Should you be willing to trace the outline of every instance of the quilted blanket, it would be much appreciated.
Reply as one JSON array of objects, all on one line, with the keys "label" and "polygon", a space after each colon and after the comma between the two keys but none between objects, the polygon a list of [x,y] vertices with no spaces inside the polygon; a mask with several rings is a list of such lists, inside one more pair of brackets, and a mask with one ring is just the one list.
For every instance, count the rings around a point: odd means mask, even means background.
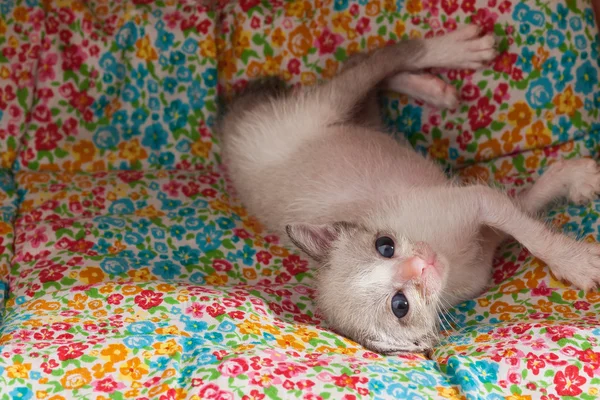
[{"label": "quilted blanket", "polygon": [[[503,185],[513,192],[526,187],[553,162],[561,158],[598,157],[600,135],[599,38],[590,0],[395,0],[250,0],[210,2],[187,0],[5,0],[0,2],[0,287],[0,399],[160,399],[352,399],[362,397],[409,399],[595,399],[600,389],[600,292],[584,293],[554,279],[545,265],[513,241],[498,249],[492,283],[485,293],[440,315],[444,339],[428,355],[379,356],[328,330],[313,303],[313,274],[306,259],[263,228],[232,195],[222,170],[214,127],[220,102],[260,75],[280,75],[291,85],[310,85],[331,78],[350,55],[404,39],[445,34],[464,24],[476,24],[497,36],[501,54],[483,71],[437,71],[460,91],[461,105],[457,110],[439,110],[400,95],[388,94],[381,101],[391,135],[405,134],[413,146],[469,179],[481,179]],[[587,242],[600,240],[599,201],[586,206],[557,205],[546,214],[549,224]]]}]

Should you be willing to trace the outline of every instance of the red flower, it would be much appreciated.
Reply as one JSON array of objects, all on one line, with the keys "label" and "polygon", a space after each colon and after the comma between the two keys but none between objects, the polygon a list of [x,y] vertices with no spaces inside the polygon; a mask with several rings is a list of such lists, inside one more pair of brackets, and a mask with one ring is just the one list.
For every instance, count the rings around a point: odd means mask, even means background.
[{"label": "red flower", "polygon": [[77,93],[76,91],[69,101],[69,104],[79,111],[81,112],[85,112],[87,108],[91,106],[94,102],[94,98],[88,95],[86,91],[84,91]]},{"label": "red flower", "polygon": [[475,100],[480,97],[480,91],[479,87],[470,83],[466,83],[462,88],[460,92],[461,99],[467,101],[471,101]]},{"label": "red flower", "polygon": [[356,31],[361,35],[371,30],[370,23],[370,19],[366,18],[367,17],[364,17],[360,18],[356,26]]},{"label": "red flower", "polygon": [[589,310],[590,304],[590,303],[583,301],[577,301],[572,305],[578,310]]},{"label": "red flower", "polygon": [[[71,70],[77,71],[83,63],[87,57],[86,55],[80,47],[76,45],[67,45],[63,50],[62,58],[63,58],[62,68],[66,71]],[[61,36],[62,38],[62,31]]]},{"label": "red flower", "polygon": [[248,12],[251,8],[258,6],[260,4],[260,0],[240,0],[239,4],[244,12]]},{"label": "red flower", "polygon": [[242,398],[242,400],[261,400],[265,398],[265,395],[261,393],[256,389],[253,389],[250,393],[249,395],[244,395]]},{"label": "red flower", "polygon": [[80,357],[84,354],[84,350],[88,348],[88,346],[80,343],[74,342],[76,343],[71,343],[67,345],[61,346],[57,350],[59,360],[63,361]]},{"label": "red flower", "polygon": [[44,104],[40,104],[35,107],[35,108],[32,115],[34,119],[40,122],[50,122],[51,118],[51,113],[48,107]]},{"label": "red flower", "polygon": [[546,334],[551,337],[552,340],[556,342],[564,338],[571,338],[574,334],[574,328],[569,327],[565,326],[550,326],[546,328]]},{"label": "red flower", "polygon": [[164,295],[161,293],[157,293],[151,290],[144,290],[134,298],[134,301],[137,305],[146,310],[160,305],[163,301],[162,296]]},{"label": "red flower", "polygon": [[212,266],[216,271],[222,272],[226,272],[231,270],[233,265],[229,262],[225,260],[220,260],[218,259],[213,261]]},{"label": "red flower", "polygon": [[494,70],[503,73],[510,74],[512,73],[512,69],[517,59],[517,55],[513,53],[503,52],[500,56],[495,59],[494,66]]},{"label": "red flower", "polygon": [[44,362],[41,365],[42,370],[47,374],[49,374],[54,370],[59,367],[59,364],[53,359],[48,360],[50,361]]},{"label": "red flower", "polygon": [[[505,13],[509,11],[510,11],[511,5],[512,5],[510,1],[506,0],[502,2],[498,8],[501,13]],[[506,33],[511,33],[509,32],[508,32]]]},{"label": "red flower", "polygon": [[489,99],[486,97],[481,97],[476,105],[470,107],[468,114],[470,126],[473,131],[484,128],[490,124],[491,124],[492,120],[491,116],[494,112],[496,108],[495,106],[489,103]]},{"label": "red flower", "polygon": [[[462,132],[457,138],[457,141],[461,150],[466,150],[468,144],[470,143],[473,138],[471,134],[467,131]],[[496,273],[500,270],[498,270],[494,273]]]},{"label": "red flower", "polygon": [[441,2],[441,6],[445,13],[449,16],[458,10],[459,6],[458,4],[458,0],[442,0]]},{"label": "red flower", "polygon": [[302,373],[308,369],[304,366],[290,362],[280,362],[275,370],[274,369],[275,374],[282,375],[288,378],[292,378]]},{"label": "red flower", "polygon": [[308,261],[302,260],[299,256],[295,255],[291,255],[283,260],[283,265],[290,274],[295,275],[308,271]]},{"label": "red flower", "polygon": [[124,297],[123,295],[119,294],[111,294],[107,299],[108,304],[114,305],[118,305],[120,304]]},{"label": "red flower", "polygon": [[330,29],[325,28],[319,37],[315,40],[315,45],[319,50],[319,55],[330,54],[328,53],[333,53],[338,45],[344,41],[342,35],[334,34],[328,30]]},{"label": "red flower", "polygon": [[521,69],[517,68],[513,68],[512,73],[512,80],[517,81],[521,81],[523,78],[523,74]]},{"label": "red flower", "polygon": [[141,180],[143,177],[143,172],[139,171],[122,171],[117,174],[120,179],[125,183],[129,183]]},{"label": "red flower", "polygon": [[61,280],[64,276],[63,272],[67,270],[67,268],[59,265],[55,265],[55,266],[42,270],[39,275],[39,279],[41,283],[51,282],[55,282]]},{"label": "red flower", "polygon": [[538,375],[541,368],[544,368],[546,364],[545,361],[536,355],[530,352],[531,353],[528,353],[526,357],[527,361],[527,369],[531,370],[534,375]]},{"label": "red flower", "polygon": [[556,385],[556,392],[561,396],[577,396],[582,393],[580,386],[586,383],[586,378],[580,375],[577,366],[571,365],[566,367],[565,372],[561,371],[557,372],[554,378],[554,382]]},{"label": "red flower", "polygon": [[214,318],[215,318],[220,315],[225,314],[225,308],[221,305],[217,303],[213,303],[213,305],[208,307],[207,308],[207,312]]},{"label": "red flower", "polygon": [[335,385],[342,387],[347,387],[356,390],[356,385],[359,381],[359,378],[356,376],[350,376],[346,374],[341,374],[343,375],[333,377]]},{"label": "red flower", "polygon": [[258,252],[256,256],[258,262],[264,265],[268,265],[269,264],[272,257],[272,255],[268,252],[263,250],[259,252]]},{"label": "red flower", "polygon": [[509,96],[507,95],[508,91],[508,84],[504,83],[500,83],[496,89],[495,90],[493,96],[494,101],[495,101],[501,105],[504,101],[509,99]]},{"label": "red flower", "polygon": [[467,13],[474,12],[475,10],[475,0],[463,0],[461,7],[464,12]]},{"label": "red flower", "polygon": [[478,25],[482,28],[482,34],[493,32],[495,22],[498,17],[498,15],[489,11],[487,8],[479,8],[476,14],[472,16],[471,23]]},{"label": "red flower", "polygon": [[35,136],[35,147],[37,151],[49,151],[54,149],[58,146],[58,141],[63,137],[58,131],[58,127],[55,123],[51,123],[45,126],[42,126],[36,131]]},{"label": "red flower", "polygon": [[10,85],[5,88],[0,87],[0,109],[6,109],[7,105],[7,103],[15,99],[16,95],[12,86],[11,87]]}]

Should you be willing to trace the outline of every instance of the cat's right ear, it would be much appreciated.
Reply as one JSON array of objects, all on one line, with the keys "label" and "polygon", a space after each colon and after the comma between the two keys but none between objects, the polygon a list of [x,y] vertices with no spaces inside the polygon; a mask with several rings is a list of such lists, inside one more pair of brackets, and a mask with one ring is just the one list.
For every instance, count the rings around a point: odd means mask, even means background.
[{"label": "cat's right ear", "polygon": [[296,246],[310,257],[319,262],[324,260],[331,249],[334,242],[344,231],[349,229],[354,225],[344,222],[340,222],[332,224],[324,224],[320,225],[300,223],[287,225],[286,230],[287,234],[291,240]]}]

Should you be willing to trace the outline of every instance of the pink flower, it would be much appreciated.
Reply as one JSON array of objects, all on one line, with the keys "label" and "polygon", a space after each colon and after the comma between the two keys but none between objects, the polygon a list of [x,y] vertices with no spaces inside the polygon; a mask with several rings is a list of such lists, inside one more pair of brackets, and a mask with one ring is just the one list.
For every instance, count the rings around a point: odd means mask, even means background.
[{"label": "pink flower", "polygon": [[556,392],[561,396],[579,396],[582,392],[581,386],[587,382],[586,378],[580,375],[577,366],[571,365],[565,368],[565,372],[561,371],[557,372],[554,378],[554,383],[556,386]]},{"label": "pink flower", "polygon": [[115,381],[111,376],[106,377],[106,378],[92,382],[91,384],[95,391],[107,393],[111,393],[117,390],[125,389],[125,385],[123,383]]},{"label": "pink flower", "polygon": [[49,53],[41,60],[38,69],[38,79],[42,82],[49,80],[54,80],[56,76],[55,74],[54,67],[58,60],[57,54],[53,53]]},{"label": "pink flower", "polygon": [[332,33],[328,28],[325,28],[319,37],[315,41],[314,45],[319,49],[319,55],[330,54],[334,52],[338,45],[343,42],[343,38],[341,35]]},{"label": "pink flower", "polygon": [[48,238],[45,233],[45,228],[43,227],[39,227],[39,228],[35,230],[33,234],[28,238],[32,248],[37,248],[41,245],[39,244],[44,244],[48,242]]},{"label": "pink flower", "polygon": [[248,364],[244,359],[240,358],[234,358],[225,361],[221,364],[217,368],[221,374],[226,377],[235,377],[246,372],[249,369]]}]

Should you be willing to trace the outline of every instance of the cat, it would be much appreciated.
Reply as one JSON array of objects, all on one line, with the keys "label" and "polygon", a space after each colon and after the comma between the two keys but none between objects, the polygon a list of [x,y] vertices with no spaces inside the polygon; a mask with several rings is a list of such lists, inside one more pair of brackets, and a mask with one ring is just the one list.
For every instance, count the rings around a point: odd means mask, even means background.
[{"label": "cat", "polygon": [[219,124],[224,162],[235,190],[243,203],[267,228],[287,238],[316,263],[316,306],[331,329],[380,354],[427,351],[438,341],[439,309],[480,295],[490,281],[494,250],[508,234],[520,242],[535,256],[545,261],[555,276],[588,291],[600,282],[600,245],[576,241],[553,231],[532,216],[555,198],[564,197],[579,203],[591,200],[600,190],[600,173],[594,160],[561,161],[553,164],[531,189],[514,199],[497,190],[481,184],[464,185],[448,177],[436,163],[418,154],[406,142],[396,141],[380,125],[375,95],[382,88],[402,92],[441,107],[455,107],[459,101],[455,88],[422,69],[433,68],[480,69],[496,56],[494,36],[481,34],[477,26],[469,25],[435,38],[406,40],[352,58],[335,78],[314,87],[288,91],[281,87],[259,85],[234,100]]}]

